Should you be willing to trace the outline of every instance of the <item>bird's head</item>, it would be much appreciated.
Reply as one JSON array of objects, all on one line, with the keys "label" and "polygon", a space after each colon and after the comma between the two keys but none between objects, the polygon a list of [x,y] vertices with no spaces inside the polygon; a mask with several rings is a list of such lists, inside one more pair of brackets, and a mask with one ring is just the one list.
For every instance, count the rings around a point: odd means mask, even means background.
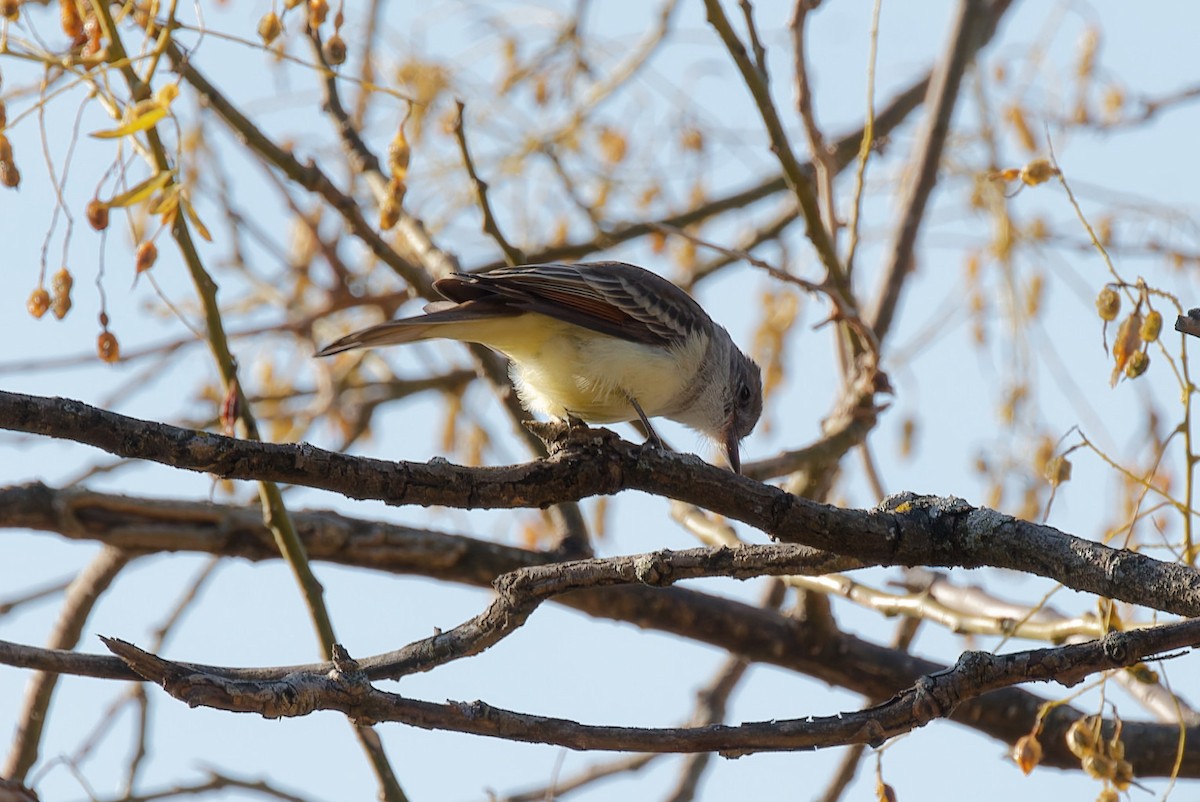
[{"label": "bird's head", "polygon": [[735,473],[740,473],[741,465],[739,451],[740,441],[751,433],[761,416],[763,405],[762,375],[759,366],[734,346],[730,355],[729,379],[727,386],[720,440],[729,464]]}]

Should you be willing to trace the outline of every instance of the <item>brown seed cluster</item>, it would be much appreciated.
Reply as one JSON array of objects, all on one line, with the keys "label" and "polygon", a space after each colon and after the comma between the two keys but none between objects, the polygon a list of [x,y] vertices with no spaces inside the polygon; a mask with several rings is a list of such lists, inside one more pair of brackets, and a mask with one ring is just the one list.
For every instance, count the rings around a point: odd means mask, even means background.
[{"label": "brown seed cluster", "polygon": [[407,174],[411,157],[411,147],[405,134],[405,123],[402,122],[388,148],[388,167],[391,177],[388,184],[387,193],[380,205],[380,229],[388,230],[395,226],[401,214],[402,205],[407,192]]},{"label": "brown seed cluster", "polygon": [[4,134],[0,132],[0,183],[9,188],[18,188],[21,179],[20,172],[15,163],[11,144]]},{"label": "brown seed cluster", "polygon": [[57,319],[63,319],[71,308],[72,304],[70,295],[73,287],[73,277],[65,265],[53,274],[51,282],[51,310]]}]

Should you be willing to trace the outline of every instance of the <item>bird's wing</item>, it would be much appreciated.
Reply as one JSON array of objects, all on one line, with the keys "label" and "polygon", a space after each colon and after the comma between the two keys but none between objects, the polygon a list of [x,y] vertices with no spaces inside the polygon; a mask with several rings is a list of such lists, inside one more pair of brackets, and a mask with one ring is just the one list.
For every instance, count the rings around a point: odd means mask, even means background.
[{"label": "bird's wing", "polygon": [[597,262],[576,264],[549,264],[499,269],[479,274],[454,274],[435,283],[436,290],[455,302],[484,301],[499,304],[516,312],[535,312],[623,339],[653,345],[672,345],[682,342],[697,331],[711,331],[712,323],[707,314],[690,296],[668,281],[647,270],[621,262]]}]

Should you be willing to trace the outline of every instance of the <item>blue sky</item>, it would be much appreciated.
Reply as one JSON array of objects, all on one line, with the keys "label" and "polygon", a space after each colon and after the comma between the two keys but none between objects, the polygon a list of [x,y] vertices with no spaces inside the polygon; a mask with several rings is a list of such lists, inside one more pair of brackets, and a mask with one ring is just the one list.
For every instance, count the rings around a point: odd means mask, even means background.
[{"label": "blue sky", "polygon": [[[1091,299],[1109,275],[1083,234],[1057,185],[1026,189],[1009,204],[1015,220],[1042,218],[1069,243],[1024,249],[1009,272],[984,271],[991,338],[984,348],[973,343],[964,287],[965,253],[991,242],[990,221],[966,203],[984,156],[974,138],[982,117],[970,77],[912,280],[884,364],[898,392],[874,439],[885,487],[987,501],[987,482],[971,469],[977,458],[1020,450],[1034,427],[1058,438],[1076,425],[1120,459],[1142,456],[1144,408],[1178,416],[1178,388],[1160,360],[1144,378],[1112,388]],[[145,281],[132,283],[127,235],[117,226],[104,245],[78,216],[65,256],[76,276],[76,307],[64,321],[33,320],[25,313],[54,203],[33,116],[8,131],[25,177],[19,193],[0,192],[0,232],[10,290],[0,313],[0,385],[8,390],[71,397],[147,418],[203,418],[211,409],[196,393],[214,374],[204,348],[186,348],[166,359],[107,367],[91,359],[100,300],[94,284],[103,251],[108,311],[126,353],[188,334]],[[592,722],[671,726],[681,719],[724,655],[705,647],[546,605],[521,631],[481,656],[404,680],[398,691],[425,699],[482,699],[501,707]],[[1103,30],[1099,76],[1131,97],[1160,97],[1196,82],[1194,7],[1101,3],[1021,4],[983,60],[988,91],[1061,119],[1073,108],[1073,61],[1088,27]],[[1197,297],[1194,265],[1178,271],[1137,245],[1152,241],[1195,253],[1196,107],[1186,104],[1126,130],[1065,131],[1050,120],[1058,157],[1089,216],[1113,215],[1118,268],[1187,299]],[[150,788],[215,767],[249,778],[268,775],[315,799],[368,799],[375,791],[348,726],[332,713],[280,722],[187,708],[161,695],[154,698],[153,752],[142,780]],[[657,142],[686,109],[714,128],[714,145],[699,173],[712,191],[746,185],[776,170],[749,99],[696,3],[680,5],[677,37],[602,114],[611,125],[630,124],[635,159],[654,160]],[[495,25],[465,24],[481,7],[451,2],[431,13],[389,8],[386,39],[396,63],[411,53],[457,66],[472,128],[496,132],[479,143],[510,231],[532,239],[547,223],[545,190],[505,174],[494,154],[553,120],[526,107],[486,103],[500,53]],[[284,566],[230,562],[219,569],[164,651],[170,657],[229,665],[279,665],[316,659],[311,626]],[[411,799],[479,799],[572,773],[605,757],[387,725],[380,732]],[[904,799],[955,800],[987,783],[986,798],[1096,794],[1099,789],[1080,774],[1041,769],[1026,779],[1004,758],[1002,744],[941,721],[889,744],[883,755],[884,775]],[[356,656],[385,651],[473,616],[489,599],[484,590],[318,565],[340,637]],[[270,132],[310,156],[337,164],[333,133],[319,113],[311,74],[279,66],[255,48],[209,36],[196,61]],[[805,299],[789,358],[787,382],[768,410],[772,425],[743,446],[749,461],[812,440],[837,391],[828,330],[808,330],[828,313],[821,302]],[[869,2],[826,3],[813,17],[810,41],[818,115],[830,133],[845,132],[862,116]],[[98,633],[144,643],[206,559],[180,553],[139,559],[98,606],[81,648],[99,652]],[[816,796],[840,755],[824,752],[721,759],[703,789],[703,799]],[[882,100],[926,69],[946,37],[950,2],[883,3],[877,97]],[[451,216],[464,187],[449,180],[450,150],[432,143],[415,151],[410,202],[468,266],[496,257],[474,220]],[[828,714],[863,706],[859,698],[775,668],[755,666],[732,702],[730,721]],[[78,571],[97,551],[91,546],[9,529],[0,556],[0,599]],[[395,509],[298,489],[288,502],[514,542],[534,515]],[[881,262],[913,125],[897,132],[868,176],[862,271],[868,286]],[[3,434],[0,483],[68,480],[109,458],[71,445]],[[1117,484],[1101,460],[1081,454],[1049,522],[1084,538],[1101,535]],[[424,461],[439,453],[439,403],[427,397],[384,414],[359,454]],[[620,497],[600,552],[614,554],[696,545],[668,519],[662,499]],[[123,688],[97,680],[61,682],[43,754],[70,754]],[[287,211],[264,172],[212,124],[213,155],[260,228],[277,234],[287,224]],[[700,300],[743,344],[751,341],[758,295],[775,286],[744,264],[701,287]],[[150,496],[208,498],[214,490],[206,477],[139,465],[89,478],[95,489]],[[617,61],[651,22],[642,4],[594,4],[586,28],[599,64]],[[800,150],[803,139],[791,110],[788,3],[756,3],[778,101]],[[669,757],[638,774],[599,784],[577,797],[589,801],[661,797],[675,780],[678,760]],[[115,794],[129,747],[129,713],[80,770],[99,796]],[[280,355],[276,342],[250,337],[234,340],[248,382],[260,381],[266,365],[318,382],[305,354]],[[81,210],[112,158],[111,146],[81,138],[66,191],[69,207]],[[1006,281],[1020,289],[1037,274],[1045,280],[1047,311],[1025,336],[1007,338]],[[54,621],[56,604],[44,602],[0,619],[0,639],[40,644]],[[996,570],[954,574],[1014,600],[1038,600],[1050,584]],[[181,261],[162,239],[154,275],[166,295],[195,317]],[[266,3],[206,10],[210,29],[250,38]],[[995,648],[926,625],[914,649],[950,663],[963,648]],[[1009,425],[997,415],[997,394],[1021,371],[1032,378],[1028,415]],[[82,96],[76,91],[45,105],[57,165]],[[433,345],[386,356],[399,373],[447,360],[469,364],[456,345]],[[834,606],[843,628],[878,641],[890,638],[891,622],[840,602]],[[493,19],[515,26],[541,26],[562,10],[550,3],[492,6]],[[84,799],[78,780],[60,764],[46,769],[38,785],[44,799]],[[817,279],[815,257],[801,239],[763,253]],[[0,734],[24,688],[25,673],[0,667],[0,714]],[[382,152],[403,109],[384,103],[368,125],[368,141]],[[875,503],[853,458],[836,500],[859,507]],[[218,238],[204,253],[231,298],[246,278],[222,268],[227,243]],[[6,94],[37,80],[38,74],[0,56]],[[895,456],[901,420],[918,418],[917,453],[907,460]],[[612,254],[671,274],[670,262],[636,245]],[[708,580],[697,588],[754,600],[758,586]],[[872,798],[874,760],[868,758],[848,799]],[[1002,135],[1001,166],[1019,166],[1033,157]],[[1063,592],[1053,603],[1071,614],[1092,609],[1095,600]],[[519,445],[504,440],[488,456],[492,463],[523,459]],[[59,266],[64,231],[61,219],[49,240],[49,271]],[[1170,676],[1175,687],[1196,698],[1185,659]],[[92,103],[81,117],[84,132],[111,126]],[[480,388],[467,397],[482,418],[497,412]],[[684,449],[697,445],[694,435],[668,426],[665,435]],[[279,318],[266,307],[243,316],[243,326]],[[273,265],[271,248],[251,243],[251,257]],[[704,237],[735,239],[736,227],[713,227]],[[49,14],[33,11],[39,31],[55,33]],[[1184,470],[1177,450],[1166,461],[1179,484]],[[882,587],[894,574],[877,570],[861,578]],[[214,231],[217,209],[201,201],[198,207]],[[8,99],[10,124],[29,100]],[[685,194],[690,172],[664,193]],[[1120,700],[1121,715],[1138,717],[1130,701]],[[181,114],[195,114],[185,89]],[[77,354],[81,363],[48,368]],[[1044,58],[1028,67],[1034,45]],[[230,791],[222,799],[258,798]]]}]

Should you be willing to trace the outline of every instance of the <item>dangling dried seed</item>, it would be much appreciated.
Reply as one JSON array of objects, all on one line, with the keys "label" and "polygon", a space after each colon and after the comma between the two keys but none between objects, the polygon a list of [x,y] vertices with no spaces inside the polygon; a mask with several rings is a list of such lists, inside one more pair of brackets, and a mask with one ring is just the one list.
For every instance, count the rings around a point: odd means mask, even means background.
[{"label": "dangling dried seed", "polygon": [[148,270],[155,264],[157,257],[157,249],[153,241],[148,240],[141,243],[136,250],[135,257],[135,272],[139,274]]},{"label": "dangling dried seed", "polygon": [[110,332],[106,330],[99,335],[97,342],[97,352],[100,359],[107,363],[113,363],[118,361],[120,355],[118,342],[115,336]]},{"label": "dangling dried seed", "polygon": [[98,231],[103,231],[108,227],[109,221],[109,210],[108,206],[97,199],[94,199],[88,203],[86,210],[86,216],[88,221],[92,228]]},{"label": "dangling dried seed", "polygon": [[323,53],[326,60],[330,65],[335,66],[341,65],[345,62],[347,55],[347,46],[344,40],[339,34],[335,33],[323,44]]},{"label": "dangling dried seed", "polygon": [[270,11],[261,18],[257,27],[257,33],[266,45],[270,45],[282,32],[282,25],[278,16],[274,11]]},{"label": "dangling dried seed", "polygon": [[27,311],[36,319],[40,319],[50,307],[50,294],[42,287],[37,287],[31,294],[27,302]]}]

